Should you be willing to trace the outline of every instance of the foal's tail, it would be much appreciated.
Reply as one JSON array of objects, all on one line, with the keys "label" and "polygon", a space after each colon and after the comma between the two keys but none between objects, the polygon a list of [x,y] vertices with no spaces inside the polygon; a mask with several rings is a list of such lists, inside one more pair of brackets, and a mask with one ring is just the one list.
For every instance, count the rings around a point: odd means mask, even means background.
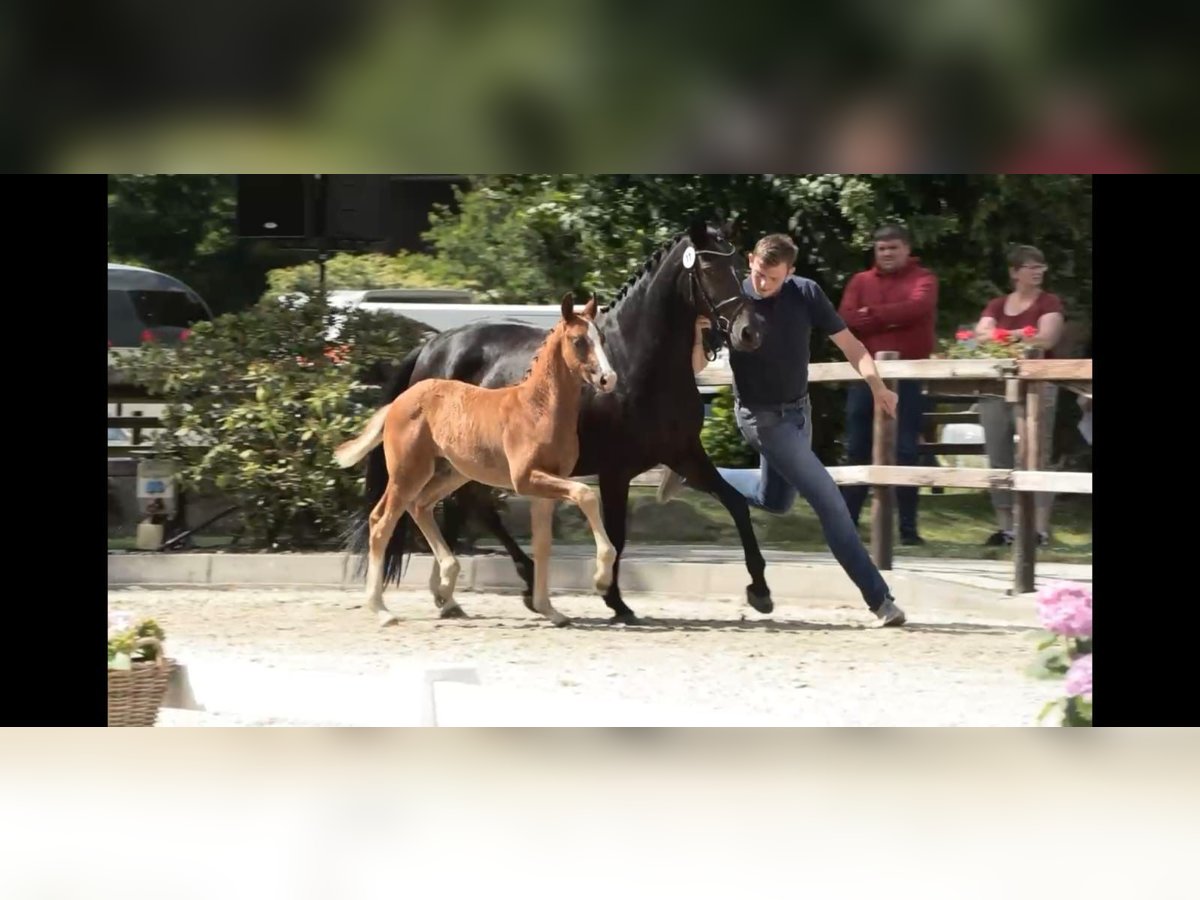
[{"label": "foal's tail", "polygon": [[[344,538],[348,552],[357,556],[356,578],[365,578],[369,546],[369,515],[386,492],[389,480],[384,451],[381,445],[381,434],[375,438],[371,427],[378,421],[381,427],[385,411],[395,399],[408,388],[420,354],[425,345],[421,345],[410,352],[400,363],[392,379],[385,387],[381,410],[377,411],[361,434],[335,451],[335,456],[346,446],[345,463],[338,457],[339,465],[350,466],[365,458],[366,464],[363,505],[355,515]],[[405,513],[400,519],[385,550],[383,572],[385,585],[391,582],[398,583],[403,573],[404,551],[407,538],[408,513]]]},{"label": "foal's tail", "polygon": [[382,443],[385,420],[391,404],[376,411],[358,436],[339,445],[334,451],[334,457],[338,465],[342,468],[348,468],[358,463],[374,449]]}]

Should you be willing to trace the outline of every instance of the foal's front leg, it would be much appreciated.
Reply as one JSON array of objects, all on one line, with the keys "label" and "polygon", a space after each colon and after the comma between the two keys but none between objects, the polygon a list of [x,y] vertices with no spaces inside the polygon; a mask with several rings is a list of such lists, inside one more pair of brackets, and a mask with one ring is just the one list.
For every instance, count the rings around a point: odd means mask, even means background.
[{"label": "foal's front leg", "polygon": [[532,597],[532,604],[535,611],[549,618],[553,624],[560,627],[570,624],[570,619],[554,608],[550,602],[548,581],[552,540],[553,514],[557,501],[541,497],[532,497],[530,502],[531,540],[534,557],[534,583]]},{"label": "foal's front leg", "polygon": [[518,493],[555,500],[569,500],[577,505],[586,517],[595,539],[597,551],[594,578],[594,587],[601,595],[606,592],[613,580],[613,565],[617,554],[606,532],[600,512],[600,504],[596,491],[586,484],[538,470],[532,470],[527,473],[515,474],[513,480],[514,486]]}]

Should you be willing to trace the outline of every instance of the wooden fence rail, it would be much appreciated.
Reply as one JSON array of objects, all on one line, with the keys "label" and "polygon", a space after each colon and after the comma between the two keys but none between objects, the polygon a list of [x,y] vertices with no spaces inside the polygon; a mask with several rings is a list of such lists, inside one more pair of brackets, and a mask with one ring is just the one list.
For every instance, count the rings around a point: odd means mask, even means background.
[{"label": "wooden fence rail", "polygon": [[[1001,397],[1013,406],[1017,424],[1015,463],[1013,470],[982,468],[896,465],[896,421],[876,411],[872,465],[829,467],[835,483],[873,486],[871,554],[876,564],[885,571],[893,567],[894,487],[900,485],[1009,490],[1015,492],[1013,561],[1015,592],[1033,591],[1037,538],[1034,522],[1034,493],[1039,492],[1092,494],[1092,474],[1040,470],[1042,451],[1049,429],[1040,386],[1052,382],[1090,398],[1092,393],[1092,359],[1043,359],[1040,351],[1032,351],[1023,359],[899,360],[887,351],[876,355],[879,374],[893,389],[900,378],[924,381],[927,390],[943,402],[974,403],[986,396]],[[109,416],[109,428],[134,428],[133,445],[111,444],[109,456],[137,451],[140,430],[162,427],[155,416]],[[857,382],[861,377],[848,362],[811,364],[809,383]],[[715,386],[732,385],[732,373],[721,359],[698,374],[697,384]],[[923,454],[982,454],[981,444],[923,443]],[[975,412],[926,412],[926,423],[943,424],[979,421]],[[109,402],[155,403],[156,399],[130,386],[115,393],[111,386]],[[633,484],[657,485],[664,471],[658,466],[635,477]]]},{"label": "wooden fence rail", "polygon": [[[966,487],[1015,491],[1013,560],[1015,593],[1033,591],[1037,536],[1034,523],[1034,492],[1092,493],[1092,474],[1039,471],[1049,429],[1040,386],[1055,382],[1090,399],[1092,394],[1092,359],[1044,359],[1042,350],[1032,350],[1022,359],[959,359],[897,360],[889,351],[876,354],[878,373],[894,389],[896,379],[920,379],[930,392],[942,393],[941,399],[976,400],[986,396],[1002,397],[1015,408],[1016,446],[1014,470],[895,465],[895,423],[876,411],[872,466],[830,467],[830,472],[838,484],[868,484],[874,486],[871,557],[882,570],[891,569],[894,504],[889,498],[895,485]],[[809,371],[809,383],[855,382],[861,378],[848,362],[812,364]],[[728,366],[713,366],[700,373],[697,382],[711,386],[733,383]],[[962,421],[957,414],[933,413],[942,421]],[[925,444],[926,450],[954,445]]]}]

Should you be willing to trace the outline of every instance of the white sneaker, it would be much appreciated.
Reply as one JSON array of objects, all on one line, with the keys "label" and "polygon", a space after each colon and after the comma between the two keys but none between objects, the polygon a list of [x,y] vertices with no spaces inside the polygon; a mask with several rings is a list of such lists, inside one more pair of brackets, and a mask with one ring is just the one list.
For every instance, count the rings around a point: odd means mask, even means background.
[{"label": "white sneaker", "polygon": [[905,614],[895,603],[894,599],[889,596],[875,612],[878,622],[874,627],[887,627],[892,626],[896,627],[903,626],[906,622],[906,618]]},{"label": "white sneaker", "polygon": [[668,467],[666,467],[661,481],[657,491],[657,502],[661,504],[665,503],[676,496],[681,493],[684,487],[684,479],[677,473]]}]

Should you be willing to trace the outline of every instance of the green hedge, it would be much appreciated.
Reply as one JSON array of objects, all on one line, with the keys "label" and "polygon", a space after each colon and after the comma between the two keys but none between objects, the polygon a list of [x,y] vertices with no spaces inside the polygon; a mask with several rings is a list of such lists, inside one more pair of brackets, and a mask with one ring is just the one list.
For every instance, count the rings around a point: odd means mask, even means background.
[{"label": "green hedge", "polygon": [[[320,301],[261,301],[255,308],[196,325],[189,340],[177,347],[147,346],[115,364],[164,400],[164,431],[157,441],[157,452],[179,462],[182,488],[218,491],[240,505],[248,545],[328,546],[345,529],[347,512],[362,502],[361,468],[339,469],[332,458],[333,447],[356,433],[380,401],[381,368],[396,363],[421,340],[422,329],[408,319],[362,310],[337,315]],[[342,325],[333,341],[326,334],[335,321]]]}]

